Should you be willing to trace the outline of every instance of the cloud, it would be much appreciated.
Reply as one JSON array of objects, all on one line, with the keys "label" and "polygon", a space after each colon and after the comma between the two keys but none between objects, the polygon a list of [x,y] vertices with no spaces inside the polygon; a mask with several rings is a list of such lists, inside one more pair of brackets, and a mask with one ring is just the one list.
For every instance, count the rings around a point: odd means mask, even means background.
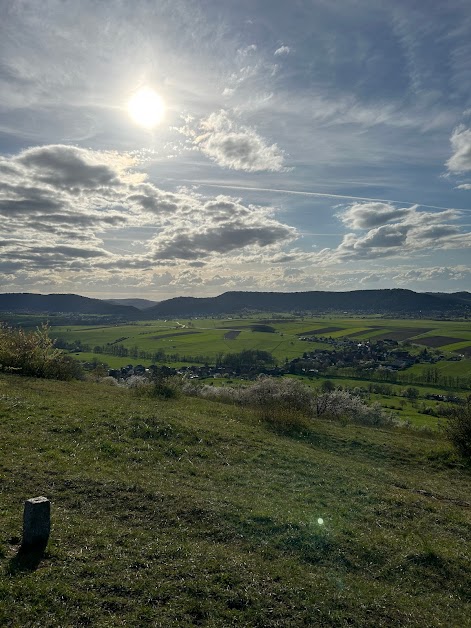
[{"label": "cloud", "polygon": [[[163,190],[144,178],[137,170],[138,160],[125,154],[107,153],[60,145],[47,145],[28,149],[10,157],[0,157],[0,217],[4,217],[2,246],[2,258],[10,271],[20,268],[31,277],[42,270],[63,276],[68,273],[133,274],[160,266],[175,266],[179,261],[197,268],[217,259],[229,259],[236,253],[256,257],[263,249],[268,257],[279,254],[281,248],[297,237],[296,229],[275,219],[275,208],[243,204],[240,200],[226,196],[204,197],[193,190],[184,189],[174,192]],[[138,230],[140,245],[133,249],[133,237],[130,230]],[[122,247],[117,243],[121,240],[125,243]]]},{"label": "cloud", "polygon": [[365,229],[379,226],[395,220],[400,220],[412,212],[412,208],[397,208],[390,204],[379,202],[372,202],[370,203],[355,203],[346,210],[338,215],[342,222],[348,227],[356,230],[361,229]]},{"label": "cloud", "polygon": [[194,211],[190,214],[182,214],[180,220],[163,230],[152,242],[153,258],[157,260],[168,260],[177,259],[192,260],[206,258],[215,254],[226,254],[243,249],[248,249],[247,253],[256,250],[274,247],[278,248],[296,238],[298,234],[294,228],[281,223],[273,218],[273,209],[254,206],[244,206],[238,201],[222,195],[206,202],[194,200]]},{"label": "cloud", "polygon": [[277,49],[275,50],[274,55],[277,56],[286,56],[290,53],[291,49],[287,46],[283,45]]},{"label": "cloud", "polygon": [[246,57],[246,56],[256,52],[257,50],[257,45],[253,44],[251,44],[244,48],[239,49],[237,52],[241,57]]},{"label": "cloud", "polygon": [[468,267],[462,266],[458,266],[454,267],[439,267],[412,269],[401,272],[393,276],[394,281],[399,284],[407,284],[412,281],[416,282],[437,281],[458,281],[464,279],[468,279],[471,277],[471,273]]},{"label": "cloud", "polygon": [[456,189],[467,190],[471,190],[471,183],[464,183],[466,184],[462,184],[458,185]]},{"label": "cloud", "polygon": [[455,173],[465,172],[471,170],[471,128],[467,128],[461,125],[455,129],[450,139],[453,151],[453,154],[446,163],[449,171]]},{"label": "cloud", "polygon": [[226,111],[222,110],[217,113],[213,113],[201,122],[202,134],[194,140],[194,144],[207,156],[223,168],[253,172],[269,171],[274,172],[283,171],[284,157],[283,153],[276,144],[268,144],[255,130],[248,127],[238,125],[232,121]]},{"label": "cloud", "polygon": [[471,246],[471,234],[462,232],[458,225],[449,223],[459,219],[461,215],[458,210],[430,211],[420,210],[416,204],[408,208],[398,208],[386,203],[356,203],[336,215],[342,223],[356,231],[363,231],[363,233],[348,233],[344,235],[342,241],[336,249],[325,249],[317,255],[322,263],[341,263],[357,260],[364,260],[412,255],[427,250],[467,248]]},{"label": "cloud", "polygon": [[27,167],[34,178],[41,182],[73,192],[83,189],[96,189],[102,187],[108,187],[118,185],[118,179],[116,174],[110,166],[96,162],[96,158],[91,151],[71,146],[59,145],[50,145],[30,149],[23,152],[17,162]]},{"label": "cloud", "polygon": [[236,224],[229,224],[222,227],[214,227],[203,231],[186,234],[174,233],[167,240],[165,234],[154,242],[156,249],[154,259],[171,259],[175,258],[188,260],[201,258],[216,253],[225,253],[255,245],[262,248],[268,246],[285,242],[292,239],[292,231],[287,227],[280,225],[245,226]]},{"label": "cloud", "polygon": [[382,281],[383,277],[382,276],[377,274],[371,273],[361,278],[359,281],[360,284],[376,283],[377,282]]}]

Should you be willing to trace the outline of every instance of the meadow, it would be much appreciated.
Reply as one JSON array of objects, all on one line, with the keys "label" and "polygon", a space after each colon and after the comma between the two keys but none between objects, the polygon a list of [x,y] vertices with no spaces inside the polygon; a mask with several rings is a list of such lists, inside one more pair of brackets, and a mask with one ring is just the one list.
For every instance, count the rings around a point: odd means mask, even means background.
[{"label": "meadow", "polygon": [[[133,395],[130,391],[93,382],[41,380],[2,374],[0,378],[0,468],[2,497],[0,515],[0,626],[162,626],[247,626],[265,628],[280,626],[469,626],[471,614],[471,473],[455,456],[441,432],[432,433],[396,428],[370,428],[312,419],[301,429],[285,432],[270,425],[249,409],[187,397],[165,401]],[[52,534],[45,554],[27,562],[18,556],[23,500],[41,494],[52,500]]]},{"label": "meadow", "polygon": [[[165,364],[177,368],[192,364],[212,363],[221,355],[249,349],[257,349],[271,352],[279,363],[302,356],[304,352],[319,349],[333,350],[333,346],[325,342],[307,342],[300,339],[304,336],[330,337],[338,339],[347,338],[359,341],[389,338],[408,344],[408,350],[417,353],[426,348],[429,352],[439,351],[450,357],[466,354],[466,347],[471,347],[471,325],[465,321],[443,321],[420,319],[388,319],[377,317],[352,318],[348,316],[307,318],[302,317],[261,316],[252,318],[241,318],[143,321],[139,323],[123,325],[101,325],[51,326],[51,335],[69,344],[76,344],[80,351],[70,351],[80,361],[99,364],[104,362],[111,368],[119,368],[130,363],[148,366],[153,363]],[[448,394],[455,391],[454,387],[441,382],[425,383],[425,376],[430,364],[416,364],[399,374],[399,377],[418,378],[410,383],[419,390],[419,400],[413,401],[401,397],[401,392],[408,383],[391,384],[394,394],[368,394],[369,401],[378,401],[386,408],[391,410],[402,420],[420,426],[435,429],[441,422],[434,414],[441,408],[438,402],[424,398],[428,394]],[[443,360],[433,365],[440,378],[447,377],[471,378],[471,358],[464,358],[457,361]],[[319,387],[326,378],[332,378],[335,385],[350,388],[368,388],[368,375],[361,378],[348,374],[327,375],[322,373],[309,382],[311,386]],[[130,352],[125,356],[113,354],[121,345]],[[455,390],[461,396],[467,394],[465,389]],[[162,351],[156,360],[150,356]],[[147,352],[149,357],[143,357],[141,351]],[[100,352],[92,351],[99,346]],[[264,328],[270,331],[258,331]]]},{"label": "meadow", "polygon": [[[394,340],[411,342],[422,348],[435,349],[467,355],[471,349],[471,324],[464,321],[442,321],[419,319],[398,319],[333,317],[297,318],[290,319],[259,317],[235,319],[205,319],[157,321],[145,321],[135,324],[111,326],[58,326],[53,328],[53,335],[68,342],[80,342],[91,347],[105,345],[105,353],[110,353],[113,345],[120,344],[129,349],[135,348],[151,352],[162,350],[169,354],[176,353],[180,355],[204,356],[213,361],[221,353],[239,352],[245,349],[256,349],[269,351],[279,362],[301,356],[307,350],[330,348],[327,343],[307,343],[299,339],[304,335],[329,336],[333,338],[348,337],[359,341],[389,338]],[[461,371],[471,372],[471,359],[461,360]],[[272,328],[273,332],[257,331],[261,323]],[[455,368],[452,362],[447,368]]]}]

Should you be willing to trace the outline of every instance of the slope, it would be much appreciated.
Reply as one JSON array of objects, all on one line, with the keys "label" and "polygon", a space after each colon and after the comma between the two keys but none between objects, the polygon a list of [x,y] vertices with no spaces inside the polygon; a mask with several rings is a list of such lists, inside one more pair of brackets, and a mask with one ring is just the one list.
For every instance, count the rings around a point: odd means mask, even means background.
[{"label": "slope", "polygon": [[[0,531],[0,624],[7,626],[264,626],[467,626],[471,615],[470,509],[471,479],[469,472],[455,465],[439,435],[340,426],[316,421],[302,433],[283,434],[272,431],[249,411],[196,399],[161,401],[129,395],[128,391],[85,382],[58,383],[2,375],[0,379],[0,461],[2,500]],[[23,562],[16,554],[24,498],[44,494],[52,499],[53,532],[46,554],[37,562]]]}]

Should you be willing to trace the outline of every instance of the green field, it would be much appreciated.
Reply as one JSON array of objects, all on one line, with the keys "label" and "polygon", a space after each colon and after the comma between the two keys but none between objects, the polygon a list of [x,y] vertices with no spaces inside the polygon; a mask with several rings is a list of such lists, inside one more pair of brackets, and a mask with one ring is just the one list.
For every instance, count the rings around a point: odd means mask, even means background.
[{"label": "green field", "polygon": [[[0,512],[0,625],[10,627],[133,626],[190,627],[370,626],[470,626],[471,609],[471,474],[454,456],[442,436],[400,429],[376,429],[311,420],[303,431],[284,434],[273,430],[248,409],[190,398],[164,401],[133,396],[129,391],[86,382],[61,382],[0,375],[0,472],[2,496]],[[45,554],[26,558],[18,554],[24,499],[43,494],[52,500],[52,535]]]},{"label": "green field", "polygon": [[[271,352],[279,363],[301,356],[304,352],[316,349],[333,349],[332,344],[301,341],[302,335],[328,336],[339,339],[346,337],[357,340],[387,338],[412,343],[408,350],[418,353],[425,347],[432,352],[439,351],[449,357],[457,354],[446,350],[457,346],[456,342],[438,347],[416,343],[424,342],[435,344],[451,339],[462,339],[458,346],[471,345],[470,324],[462,321],[396,320],[377,318],[350,318],[345,316],[289,319],[259,317],[255,318],[146,321],[137,324],[55,327],[51,328],[51,334],[69,343],[79,342],[84,346],[89,345],[90,351],[71,352],[73,356],[84,362],[106,363],[110,368],[117,368],[132,363],[147,366],[155,362],[162,363],[162,358],[141,357],[140,351],[152,353],[162,350],[166,355],[165,363],[176,368],[192,363],[213,362],[217,356],[246,349],[258,349]],[[378,401],[404,421],[409,421],[414,425],[436,428],[440,421],[436,416],[423,413],[424,408],[434,412],[441,407],[436,401],[423,399],[427,393],[444,394],[455,390],[462,397],[466,389],[453,388],[452,383],[438,382],[433,386],[422,381],[430,367],[428,363],[415,365],[400,373],[399,377],[415,377],[419,379],[393,385],[396,395],[370,395],[370,401]],[[440,377],[471,378],[471,359],[467,358],[456,361],[442,360],[432,365]],[[351,388],[368,386],[367,374],[363,379],[339,373],[332,375],[336,386]],[[409,383],[418,388],[420,397],[416,404],[402,398],[398,394]],[[131,352],[134,347],[134,355],[120,356],[110,354],[116,345],[122,345]],[[252,327],[263,323],[270,326],[275,332],[252,331]],[[322,373],[310,383],[317,388],[327,376]],[[92,352],[95,346],[102,346],[103,353]]]},{"label": "green field", "polygon": [[[267,323],[274,329],[274,333],[252,331],[251,326],[259,324],[265,319],[205,319],[144,322],[140,324],[97,327],[84,326],[68,327],[53,327],[53,334],[69,342],[78,341],[91,347],[105,345],[105,350],[108,354],[112,343],[151,352],[162,350],[169,354],[175,353],[192,356],[205,356],[212,360],[221,353],[239,352],[245,349],[256,349],[268,351],[279,361],[300,356],[305,352],[317,348],[330,348],[326,343],[308,343],[299,339],[301,334],[330,336],[334,338],[351,337],[359,340],[388,338],[415,343],[423,349],[422,341],[434,344],[434,338],[438,343],[436,347],[429,344],[428,348],[446,351],[465,350],[471,347],[471,325],[466,322],[415,320],[396,320],[373,318],[321,318],[288,320],[276,319]],[[231,330],[239,332],[236,337],[229,338]],[[471,361],[466,360],[466,367],[471,370]],[[321,332],[336,327],[336,331]],[[446,339],[454,341],[447,344]]]}]

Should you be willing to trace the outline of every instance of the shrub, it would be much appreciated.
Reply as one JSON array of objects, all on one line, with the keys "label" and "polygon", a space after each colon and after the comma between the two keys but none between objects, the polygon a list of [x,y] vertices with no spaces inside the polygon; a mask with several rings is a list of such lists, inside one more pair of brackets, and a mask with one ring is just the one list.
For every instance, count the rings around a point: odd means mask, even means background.
[{"label": "shrub", "polygon": [[465,404],[453,408],[448,417],[448,421],[445,430],[448,437],[451,442],[460,455],[471,463],[471,395],[469,395]]},{"label": "shrub", "polygon": [[314,396],[311,389],[298,380],[287,378],[275,378],[261,375],[254,384],[244,387],[216,387],[188,382],[183,383],[183,393],[213,400],[253,407],[262,419],[282,428],[306,427],[306,418],[314,416],[372,426],[394,425],[397,421],[394,416],[383,409],[379,403],[368,405],[357,396],[345,390],[335,390]]},{"label": "shrub", "polygon": [[59,349],[54,346],[54,342],[49,335],[49,329],[46,324],[32,332],[27,332],[20,328],[15,328],[2,324],[0,328],[0,369],[4,371],[16,372],[20,374],[36,377],[66,380],[74,378],[83,378],[83,372],[79,363]]},{"label": "shrub", "polygon": [[371,405],[365,404],[360,398],[345,390],[335,390],[321,394],[316,397],[314,405],[315,413],[317,417],[321,417],[372,426],[381,426],[394,424],[395,420],[392,414],[386,412],[378,402]]},{"label": "shrub", "polygon": [[123,385],[133,391],[135,395],[142,396],[155,397],[165,399],[176,398],[180,396],[182,389],[181,379],[177,377],[167,377],[160,374],[151,379],[145,376],[135,375],[130,377],[124,381]]},{"label": "shrub", "polygon": [[306,417],[310,417],[312,412],[312,391],[299,381],[291,378],[274,378],[261,375],[253,385],[240,390],[240,403],[254,408],[262,420],[266,421],[278,429],[285,430],[297,429],[306,427]]}]

